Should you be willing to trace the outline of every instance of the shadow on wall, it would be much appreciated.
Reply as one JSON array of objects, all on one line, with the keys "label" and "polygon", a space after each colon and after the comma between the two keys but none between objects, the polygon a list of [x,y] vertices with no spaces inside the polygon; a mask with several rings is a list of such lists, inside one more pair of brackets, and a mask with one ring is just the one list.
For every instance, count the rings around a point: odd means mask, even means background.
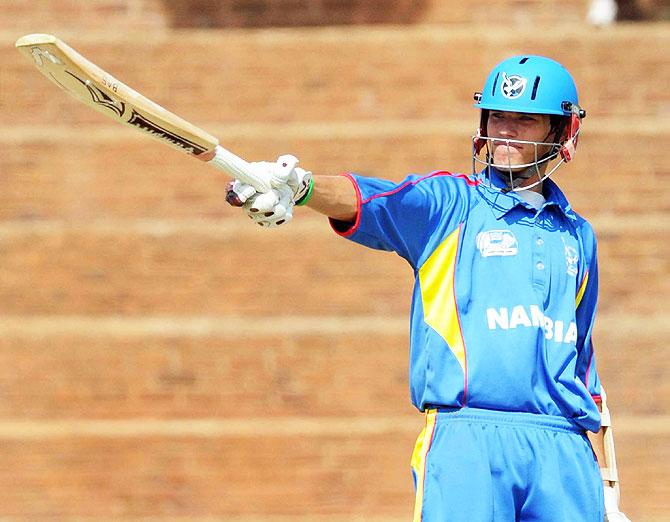
[{"label": "shadow on wall", "polygon": [[169,18],[171,27],[178,28],[253,27],[277,27],[376,24],[412,24],[420,20],[429,0],[232,0],[217,2],[209,0],[163,0],[164,9]]}]

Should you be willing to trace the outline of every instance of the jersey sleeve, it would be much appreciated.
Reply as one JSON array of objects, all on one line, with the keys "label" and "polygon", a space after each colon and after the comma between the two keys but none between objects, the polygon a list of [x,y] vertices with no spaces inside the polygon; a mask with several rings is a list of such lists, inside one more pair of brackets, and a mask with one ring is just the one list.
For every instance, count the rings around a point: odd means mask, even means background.
[{"label": "jersey sleeve", "polygon": [[330,219],[331,225],[338,234],[362,245],[376,249],[396,252],[415,268],[423,252],[430,243],[430,237],[435,230],[458,214],[459,200],[459,183],[452,174],[444,172],[437,172],[425,176],[411,175],[400,183],[350,174],[346,175],[354,185],[358,200],[357,216],[355,222],[343,222]]},{"label": "jersey sleeve", "polygon": [[600,381],[597,371],[592,337],[595,320],[598,296],[598,268],[596,238],[588,225],[585,240],[587,260],[586,266],[576,298],[576,318],[578,334],[577,345],[578,354],[577,367],[577,374],[597,403],[600,399],[601,389]]}]

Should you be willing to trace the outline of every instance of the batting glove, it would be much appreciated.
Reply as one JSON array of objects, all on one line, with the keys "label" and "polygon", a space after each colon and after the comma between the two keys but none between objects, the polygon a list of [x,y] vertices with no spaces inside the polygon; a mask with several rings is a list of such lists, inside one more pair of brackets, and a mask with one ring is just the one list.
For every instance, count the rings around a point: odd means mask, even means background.
[{"label": "batting glove", "polygon": [[265,193],[259,193],[251,186],[236,180],[228,184],[227,189],[226,201],[233,206],[243,207],[248,216],[260,226],[271,228],[287,223],[292,219],[294,205],[308,194],[312,181],[312,173],[297,167],[298,161],[293,155],[282,155],[275,163],[263,162],[251,163],[252,167],[261,175],[268,180],[268,184],[273,187]]}]

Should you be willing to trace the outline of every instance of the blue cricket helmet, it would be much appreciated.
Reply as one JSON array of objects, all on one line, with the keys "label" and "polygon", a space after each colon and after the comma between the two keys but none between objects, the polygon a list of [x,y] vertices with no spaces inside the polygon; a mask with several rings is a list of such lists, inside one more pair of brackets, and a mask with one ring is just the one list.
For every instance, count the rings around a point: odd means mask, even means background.
[{"label": "blue cricket helmet", "polygon": [[[477,164],[484,165],[489,176],[492,168],[505,173],[507,190],[526,190],[539,184],[553,173],[561,164],[572,160],[575,155],[582,120],[587,114],[579,105],[576,85],[571,75],[563,65],[546,57],[531,55],[520,55],[501,61],[488,75],[483,91],[475,93],[475,107],[481,109],[480,126],[472,140],[473,174]],[[487,124],[490,111],[499,111],[550,115],[551,130],[544,142],[517,142],[525,145],[532,144],[535,148],[536,159],[528,164],[516,165],[509,164],[499,165],[494,163],[492,150],[496,144],[500,146],[501,138],[488,137]],[[529,185],[520,185],[519,182],[536,175],[538,181]],[[550,170],[544,165],[555,159],[559,160]],[[503,139],[508,148],[517,140]],[[548,150],[539,157],[537,150],[541,146]],[[486,154],[484,160],[478,156],[485,148]]]},{"label": "blue cricket helmet", "polygon": [[556,61],[542,56],[528,55],[521,55],[504,60],[493,69],[487,78],[483,91],[475,94],[476,108],[492,110],[565,116],[570,116],[574,106],[578,106],[578,95],[574,80],[565,67]]}]

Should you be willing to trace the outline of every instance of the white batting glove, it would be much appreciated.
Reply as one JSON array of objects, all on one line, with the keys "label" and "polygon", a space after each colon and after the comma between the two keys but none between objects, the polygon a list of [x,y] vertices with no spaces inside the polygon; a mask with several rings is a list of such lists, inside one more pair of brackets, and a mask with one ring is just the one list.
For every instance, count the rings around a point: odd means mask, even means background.
[{"label": "white batting glove", "polygon": [[290,191],[283,189],[273,189],[272,191],[254,195],[246,201],[243,207],[248,216],[257,224],[262,227],[272,228],[287,223],[292,220],[294,203],[292,199]]},{"label": "white batting glove", "polygon": [[619,496],[615,487],[609,486],[604,486],[604,501],[605,513],[604,522],[631,522],[626,515],[621,512],[618,505]]},{"label": "white batting glove", "polygon": [[289,222],[292,218],[292,214],[295,203],[305,196],[309,190],[312,176],[310,172],[297,167],[298,161],[293,155],[282,155],[275,163],[265,162],[251,163],[252,167],[262,176],[268,180],[268,185],[274,187],[266,192],[260,194],[251,186],[236,180],[228,184],[226,198],[227,202],[233,206],[242,206],[249,217],[260,226],[271,228]]}]

